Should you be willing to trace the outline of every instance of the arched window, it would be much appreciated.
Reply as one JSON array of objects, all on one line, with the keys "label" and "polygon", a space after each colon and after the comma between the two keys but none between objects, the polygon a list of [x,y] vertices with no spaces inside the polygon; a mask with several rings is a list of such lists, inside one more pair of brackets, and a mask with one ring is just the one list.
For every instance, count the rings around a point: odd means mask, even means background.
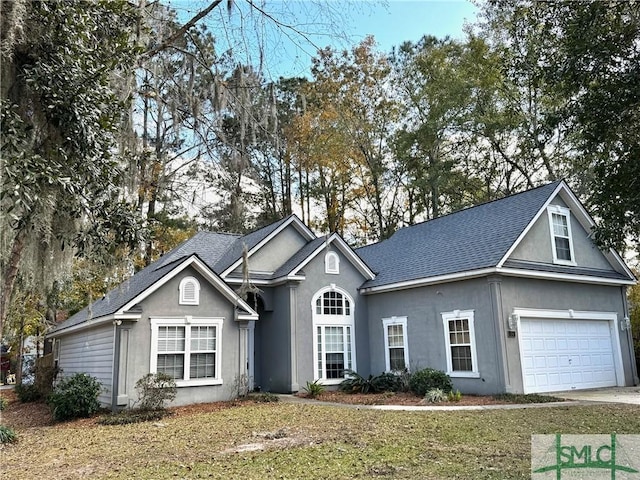
[{"label": "arched window", "polygon": [[179,303],[183,305],[199,305],[199,295],[200,285],[197,279],[193,277],[186,277],[181,280],[179,288],[180,294]]},{"label": "arched window", "polygon": [[325,256],[325,273],[332,274],[339,274],[339,259],[338,255],[334,252],[330,251]]},{"label": "arched window", "polygon": [[345,378],[345,370],[356,370],[356,363],[353,300],[346,292],[332,285],[324,288],[315,294],[312,301],[313,315],[315,378],[325,384],[338,384]]}]

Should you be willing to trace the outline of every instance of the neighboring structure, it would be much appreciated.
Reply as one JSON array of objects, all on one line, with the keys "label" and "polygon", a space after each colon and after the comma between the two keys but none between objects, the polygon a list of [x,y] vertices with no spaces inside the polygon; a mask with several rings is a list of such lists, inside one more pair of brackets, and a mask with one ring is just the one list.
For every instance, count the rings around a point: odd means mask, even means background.
[{"label": "neighboring structure", "polygon": [[[106,390],[101,400],[105,405],[130,406],[135,400],[134,383],[146,373],[161,371],[173,375],[179,387],[176,405],[232,398],[240,385],[275,392],[293,392],[315,379],[329,386],[341,383],[346,368],[367,375],[388,371],[429,367],[446,371],[463,393],[489,394],[502,392],[527,393],[637,384],[625,289],[636,280],[616,252],[598,250],[589,235],[594,222],[564,182],[558,182],[399,230],[388,240],[353,251],[338,234],[318,238],[294,215],[245,236],[201,232],[48,333],[54,344],[54,356],[65,376],[81,370],[99,378]],[[236,292],[252,290],[245,301]]]}]

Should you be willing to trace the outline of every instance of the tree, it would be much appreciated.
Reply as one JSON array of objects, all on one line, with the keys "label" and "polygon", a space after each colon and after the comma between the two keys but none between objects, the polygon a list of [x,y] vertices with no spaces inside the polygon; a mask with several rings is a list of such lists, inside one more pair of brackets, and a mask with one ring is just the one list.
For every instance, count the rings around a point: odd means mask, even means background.
[{"label": "tree", "polygon": [[[45,291],[53,280],[49,272],[56,272],[66,249],[76,248],[85,254],[100,251],[108,254],[115,245],[136,242],[141,231],[135,215],[122,197],[119,185],[121,171],[115,154],[119,121],[123,113],[123,104],[112,82],[113,76],[130,74],[136,50],[129,33],[138,20],[135,9],[126,1],[116,0],[101,3],[72,2],[17,2],[12,6],[3,1],[3,56],[1,110],[1,139],[2,173],[0,198],[2,209],[2,268],[3,278],[0,320],[5,320],[17,276],[22,274],[29,289]],[[37,252],[27,265],[22,261],[26,251]]]},{"label": "tree", "polygon": [[465,169],[468,148],[465,144],[465,135],[467,131],[474,90],[474,70],[470,67],[468,45],[447,38],[441,40],[427,35],[415,44],[407,42],[394,54],[394,63],[399,90],[402,95],[402,103],[405,107],[403,122],[396,135],[395,142],[396,154],[403,167],[407,200],[408,222],[413,223],[420,219],[437,217],[449,211],[476,203],[478,192],[481,186]]},{"label": "tree", "polygon": [[379,240],[392,234],[398,223],[398,196],[399,184],[395,175],[388,139],[397,119],[398,110],[390,85],[390,67],[385,57],[376,52],[374,39],[369,37],[349,51],[338,52],[328,48],[319,51],[313,62],[312,79],[301,92],[304,99],[303,111],[295,118],[289,132],[288,145],[298,165],[301,200],[305,189],[322,202],[327,219],[323,226],[329,230],[344,233],[348,223],[352,223],[349,233],[357,241]]},{"label": "tree", "polygon": [[[563,145],[556,160],[549,158],[547,171],[554,177],[567,174],[599,221],[596,238],[602,246],[622,248],[626,240],[640,241],[640,190],[637,178],[640,173],[640,136],[639,132],[640,86],[637,80],[640,69],[640,4],[634,0],[626,2],[614,1],[557,2],[500,0],[486,2],[484,8],[489,27],[508,49],[518,52],[519,60],[513,63],[515,73],[532,81],[533,92],[540,91],[543,95],[534,97],[537,115],[527,116],[527,126],[536,136],[530,136],[529,149],[544,158],[553,145]],[[543,139],[543,148],[536,148],[539,137]]]}]

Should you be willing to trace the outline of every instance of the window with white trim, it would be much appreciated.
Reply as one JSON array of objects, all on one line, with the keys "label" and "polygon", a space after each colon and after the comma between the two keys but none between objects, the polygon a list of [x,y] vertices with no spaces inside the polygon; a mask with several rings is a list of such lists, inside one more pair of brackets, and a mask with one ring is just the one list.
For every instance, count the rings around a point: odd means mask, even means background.
[{"label": "window with white trim", "polygon": [[200,285],[197,279],[193,277],[186,277],[181,280],[179,287],[180,294],[180,298],[179,303],[182,305],[199,305],[199,297]]},{"label": "window with white trim", "polygon": [[552,205],[548,207],[548,211],[552,245],[553,259],[554,263],[570,265],[575,265],[575,260],[573,248],[571,229],[570,211],[568,208],[556,205]]},{"label": "window with white trim", "polygon": [[407,317],[392,317],[383,319],[385,354],[386,371],[391,372],[395,371],[398,372],[408,370],[409,365],[408,360],[407,321]]},{"label": "window with white trim", "polygon": [[442,313],[445,338],[447,365],[447,373],[453,377],[479,377],[478,369],[475,340],[474,317],[474,310],[469,310],[461,311],[456,309],[455,311]]},{"label": "window with white trim", "polygon": [[313,318],[315,371],[314,378],[326,384],[339,384],[344,378],[344,370],[355,370],[355,346],[353,301],[345,292],[333,286],[318,291],[312,300]]},{"label": "window with white trim", "polygon": [[325,254],[325,273],[330,274],[339,274],[339,262],[340,264],[339,256],[334,252],[330,251]]},{"label": "window with white trim", "polygon": [[218,384],[222,383],[220,363],[221,357],[221,342],[223,318],[193,318],[188,316],[183,318],[165,319],[151,319],[152,337],[150,368],[151,373],[165,373],[174,378],[178,386]]}]

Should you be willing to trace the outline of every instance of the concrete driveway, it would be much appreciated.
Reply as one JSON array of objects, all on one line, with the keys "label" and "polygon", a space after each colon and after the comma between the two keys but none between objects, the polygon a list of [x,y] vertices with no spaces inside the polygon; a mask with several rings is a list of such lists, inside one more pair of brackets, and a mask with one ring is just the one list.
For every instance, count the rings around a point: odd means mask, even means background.
[{"label": "concrete driveway", "polygon": [[582,390],[560,392],[549,394],[554,396],[564,398],[569,400],[614,403],[623,403],[640,405],[640,385],[633,387],[613,387],[600,389]]}]

